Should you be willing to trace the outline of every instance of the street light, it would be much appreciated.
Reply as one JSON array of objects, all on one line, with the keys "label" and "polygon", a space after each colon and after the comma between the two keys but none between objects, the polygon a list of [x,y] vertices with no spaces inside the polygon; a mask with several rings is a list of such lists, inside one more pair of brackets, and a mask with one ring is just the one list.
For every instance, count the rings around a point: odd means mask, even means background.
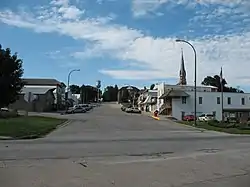
[{"label": "street light", "polygon": [[[67,97],[66,101],[68,102],[69,98],[69,94],[70,90],[69,85],[70,81],[70,77],[72,73],[76,71],[80,71],[80,69],[74,69],[70,71],[68,75],[68,79],[67,88]],[[66,109],[68,109],[68,107],[66,104]]]},{"label": "street light", "polygon": [[134,92],[132,95],[133,87],[129,85],[127,88],[127,89],[129,92],[129,94],[132,99],[132,104],[134,108],[134,101],[135,97]]},{"label": "street light", "polygon": [[70,81],[70,77],[73,72],[80,71],[80,69],[74,69],[70,71],[68,75],[68,82],[67,87],[68,85],[68,91],[70,91],[69,86]]},{"label": "street light", "polygon": [[193,45],[187,41],[185,40],[180,39],[176,39],[176,42],[180,42],[188,44],[193,49],[194,53],[194,61],[195,65],[194,69],[195,67],[194,75],[195,73],[194,78],[194,98],[195,96],[194,103],[194,124],[196,127],[197,122],[196,124],[197,121],[196,116],[197,110],[196,112],[197,108],[196,104],[197,102],[197,79],[196,81],[197,77],[197,54],[195,49]]}]

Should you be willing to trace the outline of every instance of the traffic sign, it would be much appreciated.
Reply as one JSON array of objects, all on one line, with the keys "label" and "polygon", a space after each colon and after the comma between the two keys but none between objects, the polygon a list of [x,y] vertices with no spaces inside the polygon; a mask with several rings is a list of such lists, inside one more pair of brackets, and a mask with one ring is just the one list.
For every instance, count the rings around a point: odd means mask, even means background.
[{"label": "traffic sign", "polygon": [[26,92],[24,96],[24,100],[29,103],[33,101],[38,97],[31,92]]}]

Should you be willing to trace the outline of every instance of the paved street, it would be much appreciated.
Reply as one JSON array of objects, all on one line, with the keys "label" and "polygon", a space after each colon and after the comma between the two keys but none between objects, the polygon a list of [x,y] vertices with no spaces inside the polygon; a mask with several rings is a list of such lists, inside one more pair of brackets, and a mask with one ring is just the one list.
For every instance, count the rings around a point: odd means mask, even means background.
[{"label": "paved street", "polygon": [[61,115],[57,114],[45,114],[57,117],[70,119],[70,123],[66,126],[59,129],[42,139],[33,140],[5,141],[0,141],[0,185],[4,187],[11,187],[15,186],[22,187],[32,186],[37,187],[80,187],[84,186],[91,187],[127,186],[144,187],[148,186],[157,187],[179,186],[186,187],[206,187],[211,186],[226,187],[250,187],[250,177],[249,173],[250,167],[250,137],[231,135],[208,131],[201,132],[200,130],[167,121],[158,121],[144,115],[122,113],[117,104],[103,104],[103,105],[86,114]]}]

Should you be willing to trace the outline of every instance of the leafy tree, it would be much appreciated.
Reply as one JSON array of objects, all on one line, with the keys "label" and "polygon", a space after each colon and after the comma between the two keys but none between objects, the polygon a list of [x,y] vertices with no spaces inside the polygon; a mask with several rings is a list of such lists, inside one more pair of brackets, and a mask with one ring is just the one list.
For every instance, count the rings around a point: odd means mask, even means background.
[{"label": "leafy tree", "polygon": [[[83,103],[92,102],[96,101],[98,93],[98,88],[88,85],[82,85],[80,89],[80,92],[81,96],[80,94],[81,102]],[[100,88],[99,91],[100,97],[101,95],[102,94]]]},{"label": "leafy tree", "polygon": [[22,60],[17,57],[17,53],[13,54],[12,56],[11,51],[9,48],[3,49],[0,44],[0,95],[0,107],[4,107],[9,105],[9,104],[13,103],[18,99],[18,95],[21,91],[24,85],[24,84],[21,78],[23,74],[22,61]]},{"label": "leafy tree", "polygon": [[[205,77],[201,84],[204,85],[210,86],[214,86],[217,87],[219,92],[221,92],[221,86],[220,77],[221,76],[217,75],[212,76],[214,77],[210,76]],[[228,87],[226,86],[227,82],[225,79],[222,80],[223,92],[235,92],[244,93],[243,91],[236,88],[230,87]]]},{"label": "leafy tree", "polygon": [[153,84],[150,86],[150,90],[153,90],[155,86],[155,84]]},{"label": "leafy tree", "polygon": [[108,102],[113,101],[117,101],[118,97],[118,92],[119,90],[117,85],[113,86],[115,87],[111,86],[107,86],[104,91],[103,96],[103,100]]},{"label": "leafy tree", "polygon": [[127,88],[128,87],[124,87],[120,89],[119,92],[120,98],[119,99],[120,101],[119,102],[125,103],[123,102],[128,102],[128,101],[130,98],[129,92]]},{"label": "leafy tree", "polygon": [[77,85],[70,85],[70,90],[72,93],[73,94],[80,94],[81,90],[79,86]]},{"label": "leafy tree", "polygon": [[125,103],[135,99],[136,101],[136,99],[139,95],[139,89],[135,87],[132,86],[133,90],[128,90],[128,86],[124,87],[123,87],[119,90],[118,95],[119,93],[119,101],[117,102],[121,103]]}]

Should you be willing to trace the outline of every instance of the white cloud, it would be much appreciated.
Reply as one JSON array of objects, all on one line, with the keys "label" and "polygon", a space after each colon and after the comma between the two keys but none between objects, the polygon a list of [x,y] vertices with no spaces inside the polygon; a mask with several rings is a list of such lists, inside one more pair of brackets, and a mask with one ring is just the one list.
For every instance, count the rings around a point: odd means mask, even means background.
[{"label": "white cloud", "polygon": [[[10,10],[0,11],[0,22],[13,26],[21,28],[31,29],[37,32],[53,32],[72,37],[77,40],[83,40],[90,44],[84,50],[72,53],[75,58],[90,58],[94,56],[108,56],[128,63],[133,64],[134,70],[130,70],[115,68],[111,69],[99,70],[103,73],[117,79],[158,79],[178,77],[178,73],[180,62],[180,48],[183,47],[185,57],[188,80],[189,84],[192,84],[193,80],[194,57],[191,48],[185,44],[176,44],[173,38],[155,38],[145,35],[142,31],[133,29],[117,24],[111,24],[109,17],[105,18],[92,18],[84,17],[83,10],[78,9],[76,6],[70,5],[68,1],[64,0],[52,1],[51,7],[42,7],[34,13],[27,13],[21,10],[15,13]],[[227,80],[234,85],[243,85],[249,83],[250,78],[248,77],[250,66],[250,33],[246,32],[242,34],[233,34],[222,36],[201,37],[189,41],[197,48],[198,68],[198,78],[199,82],[207,75],[219,74],[220,66],[224,66],[224,74]],[[136,70],[136,67],[145,70]],[[201,1],[205,3],[209,1]],[[161,2],[167,2],[166,0]]]},{"label": "white cloud", "polygon": [[249,0],[132,0],[132,10],[133,14],[135,17],[139,17],[147,15],[149,13],[157,11],[160,7],[165,6],[172,6],[170,7],[181,5],[185,6],[188,8],[193,8],[197,5],[200,5],[208,7],[211,5],[222,5],[229,8],[233,8],[237,7],[239,11],[243,11],[245,12],[249,11],[250,4]]},{"label": "white cloud", "polygon": [[[152,80],[152,76],[154,78],[158,78],[165,77],[165,73],[164,71],[160,71],[138,70],[100,70],[101,73],[109,75],[116,79],[120,79],[120,77],[127,80]],[[175,78],[173,77],[168,77],[171,78]]]}]

